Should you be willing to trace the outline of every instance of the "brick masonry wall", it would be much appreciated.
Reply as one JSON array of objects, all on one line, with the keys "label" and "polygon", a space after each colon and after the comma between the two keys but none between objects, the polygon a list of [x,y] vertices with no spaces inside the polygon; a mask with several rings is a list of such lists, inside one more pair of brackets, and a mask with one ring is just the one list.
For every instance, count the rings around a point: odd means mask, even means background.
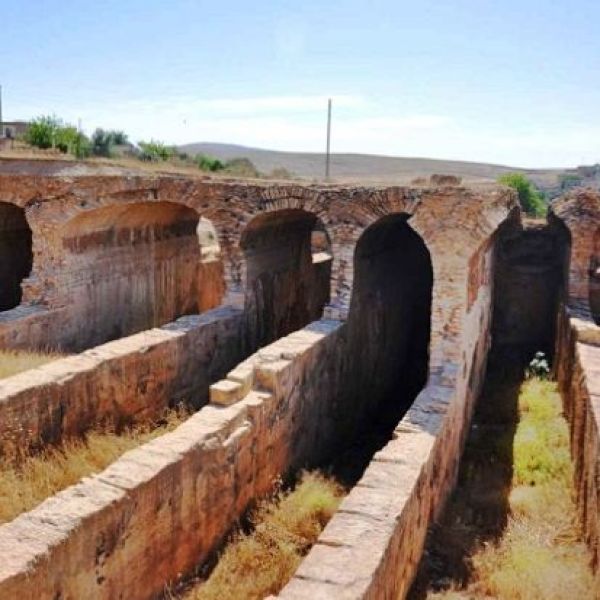
[{"label": "brick masonry wall", "polygon": [[571,453],[574,464],[578,510],[584,529],[586,541],[592,553],[593,563],[600,589],[600,350],[600,329],[597,325],[600,305],[598,266],[600,262],[600,248],[598,244],[598,232],[600,228],[600,194],[596,191],[577,188],[552,205],[552,218],[561,223],[568,229],[571,245],[569,275],[569,292],[561,309],[558,325],[555,370],[571,435]]},{"label": "brick masonry wall", "polygon": [[[348,543],[329,556],[322,573],[306,575],[316,563],[311,553],[296,577],[309,588],[336,589],[348,597],[392,597],[408,587],[422,550],[427,525],[440,509],[454,482],[462,443],[481,380],[489,342],[492,250],[483,247],[516,204],[515,194],[501,188],[325,188],[144,177],[95,177],[77,178],[0,176],[0,190],[8,200],[25,207],[34,242],[34,271],[24,285],[26,304],[14,313],[0,317],[6,328],[2,339],[25,338],[15,321],[28,320],[29,331],[49,329],[48,315],[53,314],[52,322],[68,322],[70,309],[58,285],[64,275],[63,229],[77,214],[117,203],[165,201],[180,202],[214,222],[222,252],[226,304],[241,307],[245,293],[246,267],[241,241],[245,228],[258,213],[292,209],[307,210],[320,218],[332,239],[331,299],[325,317],[346,317],[352,296],[354,247],[365,229],[387,214],[405,213],[430,252],[434,276],[428,384],[395,432],[395,437],[376,459],[346,501],[359,503],[333,520],[356,513],[358,529],[366,522],[372,529],[369,561],[356,563],[359,542]],[[211,388],[211,403],[174,432],[123,456],[105,471],[57,495],[29,513],[0,528],[0,555],[8,557],[0,567],[0,596],[26,598],[150,598],[162,591],[165,582],[178,577],[211,553],[250,500],[270,489],[274,477],[322,460],[348,431],[364,411],[362,406],[353,414],[343,402],[343,392],[353,385],[352,361],[348,360],[346,326],[337,319],[326,318],[261,350]],[[350,581],[330,581],[326,568],[335,563],[337,574],[356,573]],[[469,264],[478,264],[479,274],[470,277]],[[369,513],[371,503],[379,509],[375,516]],[[322,552],[326,544],[318,544],[313,552]]]},{"label": "brick masonry wall", "polygon": [[567,194],[552,205],[551,214],[568,229],[570,236],[570,242],[569,291],[568,296],[570,305],[589,304],[590,296],[590,284],[593,279],[591,271],[600,260],[600,247],[597,251],[595,242],[600,224],[600,195],[599,191],[578,188]]},{"label": "brick masonry wall", "polygon": [[[30,175],[0,174],[0,198],[23,208],[33,235],[33,270],[23,284],[23,307],[40,309],[24,323],[16,323],[19,312],[0,317],[0,344],[5,347],[38,346],[83,348],[87,331],[69,292],[72,287],[69,249],[63,241],[76,235],[78,223],[93,221],[98,212],[131,205],[155,206],[158,213],[165,204],[178,204],[191,209],[214,226],[221,253],[224,304],[242,307],[246,298],[247,266],[241,239],[250,224],[259,215],[287,210],[300,210],[319,218],[331,240],[333,259],[331,267],[330,298],[325,316],[344,319],[348,312],[353,284],[353,256],[355,245],[365,229],[387,213],[404,213],[410,217],[411,226],[430,244],[436,276],[443,271],[447,257],[435,264],[437,252],[462,254],[481,238],[482,233],[515,203],[514,193],[498,186],[413,188],[398,187],[376,188],[257,183],[177,177],[87,175],[83,177],[65,177],[41,173],[38,165],[29,165]],[[201,273],[199,285],[203,306],[206,299],[206,281]],[[452,233],[460,233],[462,244],[453,246]],[[80,282],[81,289],[95,285],[91,278]],[[212,287],[215,272],[211,270],[208,279]],[[154,218],[150,209],[148,219]]]}]

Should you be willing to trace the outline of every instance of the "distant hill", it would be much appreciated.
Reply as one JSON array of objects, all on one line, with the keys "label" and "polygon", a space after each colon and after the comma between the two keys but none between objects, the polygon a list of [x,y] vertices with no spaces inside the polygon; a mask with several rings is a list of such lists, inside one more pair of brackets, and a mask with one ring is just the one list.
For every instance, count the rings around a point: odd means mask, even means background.
[{"label": "distant hill", "polygon": [[[549,190],[559,185],[561,176],[576,173],[575,170],[547,169],[532,170],[492,164],[419,158],[408,158],[361,154],[333,154],[331,160],[331,174],[333,179],[339,181],[357,181],[389,183],[407,183],[418,177],[427,177],[433,173],[458,175],[469,181],[490,181],[507,172],[524,172],[542,189]],[[230,144],[210,143],[195,143],[181,146],[180,149],[191,154],[208,154],[224,160],[241,157],[249,158],[261,172],[268,173],[277,168],[284,168],[301,178],[322,179],[324,174],[324,155],[317,153],[287,152],[260,149]]]}]

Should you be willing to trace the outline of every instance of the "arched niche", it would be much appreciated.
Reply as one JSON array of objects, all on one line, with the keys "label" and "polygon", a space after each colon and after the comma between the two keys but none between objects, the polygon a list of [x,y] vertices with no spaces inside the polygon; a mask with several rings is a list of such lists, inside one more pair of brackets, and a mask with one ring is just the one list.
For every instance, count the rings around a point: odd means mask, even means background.
[{"label": "arched niche", "polygon": [[353,371],[355,379],[351,384],[356,393],[357,410],[364,408],[381,416],[385,422],[397,423],[427,381],[428,375],[433,271],[430,253],[422,238],[409,226],[407,214],[393,214],[381,218],[366,229],[358,240],[354,255],[354,280],[348,322],[349,354],[355,365]]},{"label": "arched niche", "polygon": [[252,346],[259,347],[306,325],[322,316],[323,309],[329,299],[331,271],[331,244],[324,226],[315,214],[299,209],[283,209],[260,214],[251,220],[242,234],[241,243],[245,264],[245,309],[248,316],[249,330]]},{"label": "arched niche", "polygon": [[66,223],[62,230],[62,243],[65,256],[63,279],[65,302],[69,306],[73,327],[77,321],[81,331],[73,345],[77,348],[89,346],[164,324],[182,315],[198,312],[199,300],[199,274],[202,252],[198,236],[199,216],[194,210],[184,205],[170,202],[140,202],[106,206],[81,213]]},{"label": "arched niche", "polygon": [[21,285],[23,280],[30,274],[33,260],[32,247],[32,233],[27,221],[24,210],[16,205],[0,202],[0,311],[12,309],[20,304],[22,295]]}]

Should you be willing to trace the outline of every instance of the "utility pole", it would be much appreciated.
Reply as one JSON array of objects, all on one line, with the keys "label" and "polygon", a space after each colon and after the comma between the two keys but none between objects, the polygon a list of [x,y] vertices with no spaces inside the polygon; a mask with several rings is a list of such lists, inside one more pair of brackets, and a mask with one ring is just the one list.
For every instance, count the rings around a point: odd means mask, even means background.
[{"label": "utility pole", "polygon": [[331,137],[331,129],[332,107],[332,101],[330,98],[328,101],[328,108],[327,131],[326,158],[325,178],[329,181],[330,175],[330,159]]}]

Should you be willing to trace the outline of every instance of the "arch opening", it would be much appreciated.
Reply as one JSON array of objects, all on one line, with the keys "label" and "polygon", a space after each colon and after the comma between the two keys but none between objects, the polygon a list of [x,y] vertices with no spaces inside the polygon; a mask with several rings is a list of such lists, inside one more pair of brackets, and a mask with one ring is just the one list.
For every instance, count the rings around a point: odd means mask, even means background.
[{"label": "arch opening", "polygon": [[329,299],[332,257],[330,241],[324,226],[316,215],[299,209],[286,209],[257,216],[247,226],[242,236],[241,245],[246,262],[245,307],[248,319],[250,340],[253,347],[261,347],[320,318]]},{"label": "arch opening", "polygon": [[61,232],[66,261],[65,273],[66,301],[72,308],[72,323],[87,323],[86,329],[77,336],[76,348],[86,347],[164,324],[183,315],[198,312],[199,302],[200,267],[203,250],[199,242],[199,215],[192,209],[183,205],[169,202],[142,202],[104,207],[82,213],[67,223]]},{"label": "arch opening", "polygon": [[32,245],[32,233],[25,216],[25,211],[21,208],[9,203],[0,202],[0,312],[14,308],[20,304],[22,296],[21,283],[31,272],[33,260]]},{"label": "arch opening", "polygon": [[492,334],[494,346],[505,346],[522,347],[525,356],[539,350],[552,357],[555,345],[556,323],[560,302],[566,298],[568,286],[568,273],[571,241],[569,230],[560,219],[550,216],[547,223],[524,220],[522,223],[517,214],[500,226],[494,237],[494,264],[493,321]]},{"label": "arch opening", "polygon": [[408,216],[403,213],[384,217],[366,229],[355,248],[353,292],[348,320],[349,354],[355,362],[354,374],[359,381],[353,381],[353,389],[357,391],[352,398],[352,405],[364,412],[387,432],[396,425],[427,382],[429,367],[429,353],[433,272],[430,254],[423,240],[408,224]]}]

